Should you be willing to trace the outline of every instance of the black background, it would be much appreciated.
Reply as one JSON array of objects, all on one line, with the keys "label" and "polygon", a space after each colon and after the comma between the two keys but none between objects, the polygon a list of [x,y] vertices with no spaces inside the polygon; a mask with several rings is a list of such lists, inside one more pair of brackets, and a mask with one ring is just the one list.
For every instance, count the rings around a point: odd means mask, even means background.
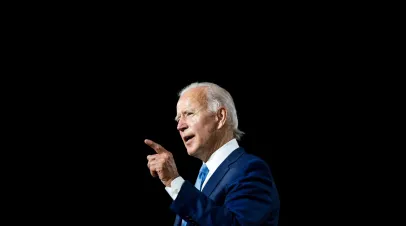
[{"label": "black background", "polygon": [[[333,13],[334,20],[299,8],[302,13],[297,15],[290,7],[276,15],[255,12],[253,16],[237,11],[238,15],[222,20],[211,18],[213,22],[191,20],[183,18],[146,16],[119,11],[97,10],[92,7],[79,15],[73,10],[66,13],[56,10],[51,10],[55,15],[42,14],[34,10],[34,16],[10,18],[11,31],[5,33],[6,45],[9,49],[3,63],[6,67],[4,78],[4,112],[10,114],[3,120],[12,126],[6,129],[4,140],[12,144],[4,149],[4,154],[12,154],[12,158],[4,158],[4,162],[12,165],[3,171],[12,181],[3,183],[15,193],[4,193],[13,203],[6,209],[18,215],[13,220],[55,224],[67,223],[76,224],[84,223],[139,224],[146,221],[159,225],[171,225],[175,215],[168,210],[171,201],[162,184],[150,176],[146,164],[146,156],[154,152],[143,143],[144,138],[153,139],[173,153],[181,175],[187,179],[194,181],[200,162],[187,156],[176,129],[174,118],[178,91],[191,81],[213,81],[229,90],[235,100],[241,128],[246,134],[239,143],[248,151],[265,159],[270,165],[281,199],[280,225],[316,224],[329,225],[340,220],[348,223],[349,207],[360,207],[347,194],[358,195],[365,192],[355,189],[355,182],[370,172],[360,175],[349,169],[349,161],[360,167],[369,153],[368,143],[374,146],[378,139],[366,142],[362,139],[365,131],[375,126],[372,114],[377,108],[373,91],[382,89],[370,76],[380,64],[370,59],[376,57],[369,38],[359,34],[360,23],[340,24],[342,17]],[[371,111],[360,111],[371,101],[374,105]],[[354,159],[361,149],[362,160]]]},{"label": "black background", "polygon": [[[35,188],[41,195],[30,196],[42,207],[32,206],[41,212],[34,217],[51,222],[81,222],[137,223],[147,220],[160,225],[171,225],[176,215],[169,210],[171,199],[158,179],[152,178],[148,171],[146,156],[155,152],[142,142],[147,138],[156,141],[173,153],[180,175],[193,183],[200,166],[200,161],[188,156],[176,128],[174,118],[176,114],[177,92],[186,85],[195,81],[205,81],[214,82],[227,89],[234,98],[239,118],[240,129],[246,133],[239,143],[250,153],[260,156],[268,162],[273,174],[280,196],[281,204],[280,225],[288,225],[306,205],[300,200],[313,199],[307,191],[312,187],[313,167],[312,162],[317,162],[313,158],[320,149],[320,140],[326,138],[318,106],[314,108],[315,104],[322,104],[311,95],[311,88],[298,81],[270,76],[271,71],[256,71],[250,67],[244,67],[240,70],[234,69],[229,77],[217,72],[214,76],[183,73],[183,78],[173,72],[161,72],[157,75],[147,73],[120,79],[110,75],[104,79],[76,80],[57,85],[47,91],[37,105],[41,120],[35,125],[42,130],[34,131],[39,138],[34,142],[44,148],[31,156],[39,159],[37,166],[42,171],[33,173]],[[260,78],[251,74],[264,74]]]},{"label": "black background", "polygon": [[45,75],[17,80],[18,90],[28,90],[22,94],[14,92],[20,99],[17,103],[23,110],[18,112],[19,123],[23,124],[24,145],[28,146],[18,159],[29,169],[22,171],[21,197],[30,201],[22,208],[36,213],[31,216],[44,223],[89,223],[136,224],[147,221],[159,225],[171,225],[176,215],[169,210],[171,199],[160,181],[149,175],[146,156],[155,152],[142,142],[147,138],[156,141],[173,153],[180,173],[185,179],[194,182],[200,165],[199,161],[188,156],[177,131],[175,121],[177,94],[184,86],[196,81],[214,82],[227,89],[234,98],[239,118],[240,129],[246,133],[240,142],[247,152],[260,156],[269,163],[280,195],[281,205],[280,226],[290,225],[303,219],[313,221],[323,219],[330,210],[319,203],[320,199],[332,203],[336,195],[326,194],[330,174],[326,174],[329,165],[339,158],[340,139],[348,139],[345,134],[338,134],[337,128],[342,122],[342,117],[349,113],[341,108],[340,96],[346,94],[346,89],[341,87],[342,77],[334,77],[340,69],[327,58],[323,59],[323,52],[313,58],[293,46],[284,45],[274,48],[253,42],[248,46],[233,49],[233,42],[227,42],[227,48],[214,49],[204,44],[194,49],[178,51],[175,46],[164,43],[151,47],[150,52],[144,45],[141,52],[137,52],[137,45],[122,45],[117,41],[104,48],[96,39],[81,41],[78,49],[70,42],[58,43],[58,49],[46,51],[46,57],[39,57],[26,67],[31,71]]}]

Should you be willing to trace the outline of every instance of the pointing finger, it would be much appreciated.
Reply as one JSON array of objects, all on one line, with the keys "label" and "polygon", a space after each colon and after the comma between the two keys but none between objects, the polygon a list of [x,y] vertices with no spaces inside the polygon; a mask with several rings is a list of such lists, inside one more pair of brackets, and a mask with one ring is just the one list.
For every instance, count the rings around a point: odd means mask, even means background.
[{"label": "pointing finger", "polygon": [[167,150],[162,147],[162,146],[157,143],[154,142],[148,139],[145,139],[144,142],[153,149],[159,154],[166,152],[168,152]]}]

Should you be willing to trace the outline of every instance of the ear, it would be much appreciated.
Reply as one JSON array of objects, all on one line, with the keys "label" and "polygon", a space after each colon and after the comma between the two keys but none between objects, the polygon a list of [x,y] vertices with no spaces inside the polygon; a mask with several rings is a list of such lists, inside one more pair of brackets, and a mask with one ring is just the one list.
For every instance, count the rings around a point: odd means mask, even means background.
[{"label": "ear", "polygon": [[222,107],[217,111],[216,115],[216,119],[218,124],[217,127],[217,129],[219,129],[223,127],[225,125],[227,117],[227,110],[223,107]]}]

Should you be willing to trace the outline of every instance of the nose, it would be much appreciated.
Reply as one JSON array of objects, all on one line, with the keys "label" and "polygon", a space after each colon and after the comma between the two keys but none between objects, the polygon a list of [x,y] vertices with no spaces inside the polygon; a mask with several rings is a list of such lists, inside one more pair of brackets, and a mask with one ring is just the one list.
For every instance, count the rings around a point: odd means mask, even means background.
[{"label": "nose", "polygon": [[181,118],[178,123],[177,126],[177,130],[181,132],[185,132],[183,131],[186,130],[188,127],[186,122]]}]

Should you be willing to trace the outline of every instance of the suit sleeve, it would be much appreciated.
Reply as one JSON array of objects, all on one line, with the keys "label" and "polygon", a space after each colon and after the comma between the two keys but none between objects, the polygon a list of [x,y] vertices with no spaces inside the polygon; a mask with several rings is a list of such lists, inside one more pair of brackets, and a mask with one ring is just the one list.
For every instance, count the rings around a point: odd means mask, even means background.
[{"label": "suit sleeve", "polygon": [[275,187],[268,167],[264,161],[256,160],[251,162],[243,169],[243,173],[240,173],[223,188],[224,202],[220,206],[197,189],[190,182],[185,181],[181,188],[176,200],[171,203],[171,209],[181,217],[195,225],[259,225],[265,222],[275,206],[279,206],[279,200],[277,196],[277,191]]}]

